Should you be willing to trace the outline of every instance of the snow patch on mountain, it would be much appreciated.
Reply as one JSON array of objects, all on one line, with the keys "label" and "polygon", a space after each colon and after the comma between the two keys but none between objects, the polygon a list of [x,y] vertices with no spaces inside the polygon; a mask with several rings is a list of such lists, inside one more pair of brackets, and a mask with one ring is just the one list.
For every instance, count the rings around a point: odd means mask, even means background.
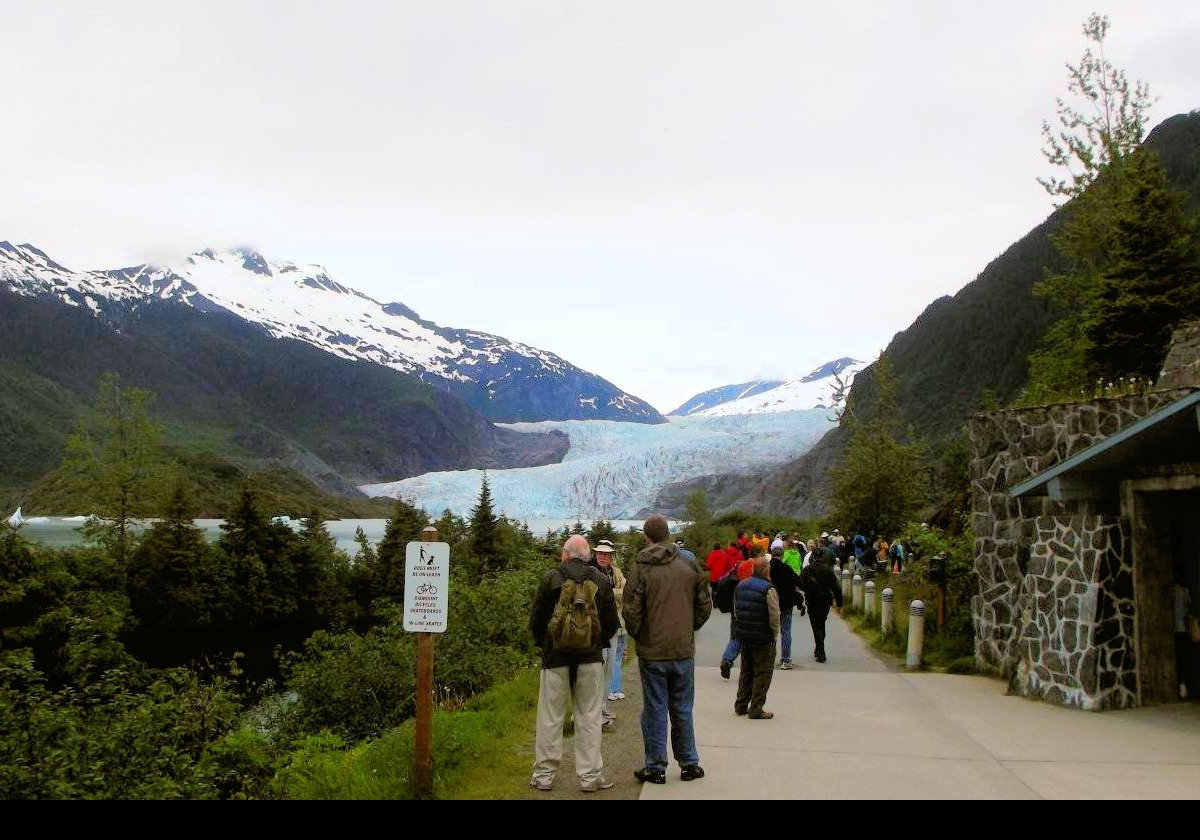
[{"label": "snow patch on mountain", "polygon": [[54,297],[71,306],[84,306],[101,315],[111,301],[132,310],[151,300],[175,300],[204,311],[222,310],[263,327],[272,337],[299,340],[346,359],[362,359],[417,376],[469,402],[487,416],[500,420],[601,419],[656,423],[664,420],[652,406],[552,353],[484,332],[445,328],[424,319],[401,302],[382,303],[333,279],[322,266],[270,260],[248,247],[223,252],[211,248],[194,253],[177,266],[143,265],[108,271],[74,272],[55,262],[36,247],[0,242],[0,284],[21,295]]},{"label": "snow patch on mountain", "polygon": [[[834,424],[825,408],[804,411],[774,412],[720,417],[684,417],[659,425],[635,424],[604,421],[577,421],[507,424],[508,428],[523,432],[559,430],[569,435],[570,449],[561,463],[531,468],[489,471],[487,475],[497,510],[515,519],[576,518],[588,521],[597,518],[636,518],[652,505],[660,489],[670,483],[716,473],[749,472],[789,461],[811,448]],[[429,473],[395,482],[362,486],[367,495],[405,498],[435,514],[447,509],[466,516],[478,498],[482,470]]]},{"label": "snow patch on mountain", "polygon": [[[803,378],[786,382],[763,392],[759,392],[709,408],[697,411],[691,416],[718,417],[812,410],[817,408],[833,410],[839,408],[848,393],[850,383],[865,364],[848,358],[829,363]],[[839,395],[838,388],[839,378],[844,388]]]}]

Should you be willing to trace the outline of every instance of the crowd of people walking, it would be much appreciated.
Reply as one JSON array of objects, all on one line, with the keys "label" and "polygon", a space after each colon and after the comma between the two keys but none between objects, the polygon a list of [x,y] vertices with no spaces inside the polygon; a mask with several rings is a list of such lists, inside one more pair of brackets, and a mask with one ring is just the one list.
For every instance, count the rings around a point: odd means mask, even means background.
[{"label": "crowd of people walking", "polygon": [[565,719],[570,706],[574,722],[575,771],[581,791],[592,792],[614,787],[601,758],[602,734],[616,719],[608,704],[623,700],[623,660],[627,639],[635,640],[643,703],[640,722],[646,758],[634,775],[639,782],[665,784],[669,744],[683,781],[703,778],[692,719],[695,691],[695,634],[709,618],[713,608],[730,615],[730,638],[720,661],[720,676],[729,680],[734,664],[741,661],[733,712],[758,721],[774,717],[765,707],[775,668],[792,670],[792,613],[808,617],[814,635],[814,661],[826,663],[825,626],[830,611],[840,611],[843,593],[834,568],[872,571],[884,562],[895,573],[902,572],[903,548],[898,544],[859,535],[847,540],[837,529],[807,540],[784,533],[741,532],[726,547],[716,543],[703,564],[680,542],[672,542],[665,517],[651,516],[642,528],[643,547],[624,573],[615,562],[616,549],[609,540],[599,540],[593,551],[583,535],[570,536],[562,547],[561,564],[544,575],[534,600],[529,628],[543,654],[536,727],[535,762],[530,784],[540,790],[552,790],[562,757]]}]

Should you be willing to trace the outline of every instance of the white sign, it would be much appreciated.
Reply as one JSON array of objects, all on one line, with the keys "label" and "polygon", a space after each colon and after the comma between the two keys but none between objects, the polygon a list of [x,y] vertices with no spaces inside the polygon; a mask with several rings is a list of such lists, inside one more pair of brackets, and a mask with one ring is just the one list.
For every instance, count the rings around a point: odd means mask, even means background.
[{"label": "white sign", "polygon": [[411,632],[444,633],[447,628],[450,548],[447,542],[408,542],[406,549],[405,601],[403,625],[405,630]]}]

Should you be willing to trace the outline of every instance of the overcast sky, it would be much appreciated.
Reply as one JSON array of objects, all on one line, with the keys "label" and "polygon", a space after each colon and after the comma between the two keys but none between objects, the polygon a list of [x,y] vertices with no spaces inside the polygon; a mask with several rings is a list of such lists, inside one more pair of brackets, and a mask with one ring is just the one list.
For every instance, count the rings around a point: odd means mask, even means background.
[{"label": "overcast sky", "polygon": [[[1034,176],[1046,173],[1038,129],[1066,88],[1065,62],[1079,59],[1090,2],[921,3],[911,2],[371,2],[35,3],[0,0],[0,239],[34,243],[71,268],[109,268],[146,261],[173,262],[207,245],[253,244],[270,258],[321,263],[335,277],[383,301],[400,300],[439,324],[490,331],[558,353],[667,411],[699,390],[764,376],[793,377],[842,354],[870,359],[939,295],[954,293],[1052,209]],[[1200,2],[1110,2],[1109,58],[1160,95],[1151,123],[1200,106]]]}]

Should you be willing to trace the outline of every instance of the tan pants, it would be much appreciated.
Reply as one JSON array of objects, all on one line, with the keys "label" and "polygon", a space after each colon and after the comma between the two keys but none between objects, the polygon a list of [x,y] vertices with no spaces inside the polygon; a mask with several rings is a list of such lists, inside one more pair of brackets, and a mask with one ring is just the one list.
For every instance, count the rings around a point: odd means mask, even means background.
[{"label": "tan pants", "polygon": [[[575,768],[581,784],[590,785],[598,781],[604,772],[601,752],[602,712],[604,697],[604,663],[578,665],[574,691],[574,732]],[[537,720],[535,759],[532,782],[542,784],[553,783],[563,752],[563,730],[567,708],[572,696],[568,667],[541,670]]]}]

